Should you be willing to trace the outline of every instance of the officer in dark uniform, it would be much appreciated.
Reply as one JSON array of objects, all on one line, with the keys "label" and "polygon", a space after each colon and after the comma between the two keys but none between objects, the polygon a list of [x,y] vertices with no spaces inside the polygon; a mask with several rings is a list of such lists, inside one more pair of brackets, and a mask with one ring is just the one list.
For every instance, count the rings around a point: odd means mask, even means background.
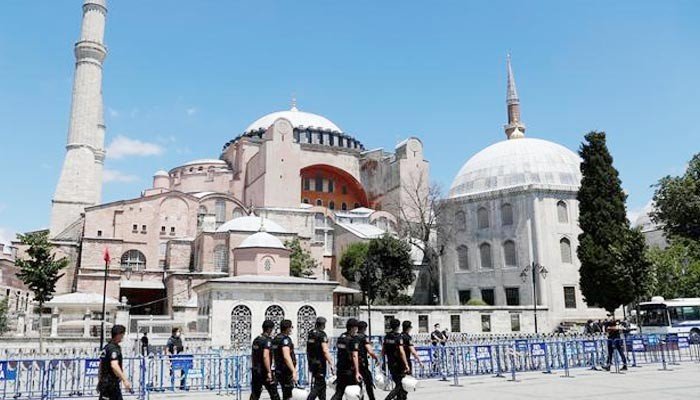
[{"label": "officer in dark uniform", "polygon": [[359,359],[359,343],[356,339],[359,321],[351,317],[346,324],[346,331],[337,340],[336,349],[337,347],[337,362],[336,366],[337,374],[336,390],[331,400],[342,400],[346,387],[352,385],[358,385],[362,380],[360,372]]},{"label": "officer in dark uniform", "polygon": [[407,397],[407,392],[402,389],[401,380],[411,371],[407,360],[407,356],[404,350],[403,335],[399,333],[400,321],[394,318],[390,322],[390,327],[391,331],[385,335],[382,348],[382,358],[386,357],[386,364],[390,373],[395,386],[393,390],[388,394],[385,400],[405,400]]},{"label": "officer in dark uniform", "polygon": [[401,334],[404,348],[404,351],[409,369],[408,375],[414,374],[411,358],[412,354],[417,363],[422,366],[422,363],[419,356],[416,351],[410,334],[412,327],[412,322],[407,320],[402,323],[403,330]]},{"label": "officer in dark uniform", "polygon": [[608,357],[606,366],[602,367],[609,372],[613,359],[614,351],[617,351],[623,364],[622,371],[627,371],[627,361],[624,352],[622,343],[623,339],[622,339],[620,326],[617,320],[613,319],[605,322],[604,327],[608,337],[607,342]]},{"label": "officer in dark uniform", "polygon": [[[171,356],[179,354],[183,352],[184,348],[182,340],[180,328],[174,327],[176,328],[172,328],[171,335],[166,344],[166,354]],[[180,369],[180,389],[184,390],[187,389],[186,384],[186,371]],[[171,366],[170,370],[171,382],[173,382],[175,378],[175,371]],[[172,356],[171,361],[172,363]]]},{"label": "officer in dark uniform", "polygon": [[275,382],[272,376],[272,354],[271,356],[272,340],[271,336],[274,326],[274,322],[270,320],[265,320],[262,325],[262,334],[255,338],[252,344],[251,369],[252,376],[251,385],[251,393],[250,400],[258,400],[261,396],[263,385],[270,396],[271,400],[279,400],[279,396]]},{"label": "officer in dark uniform", "polygon": [[98,391],[100,400],[122,400],[122,395],[120,387],[120,382],[124,384],[125,389],[132,391],[131,383],[128,380],[122,368],[122,356],[121,349],[119,344],[122,340],[126,330],[123,325],[114,325],[111,330],[111,339],[101,352],[100,357],[97,391]]},{"label": "officer in dark uniform", "polygon": [[289,400],[292,396],[292,391],[296,382],[298,382],[298,378],[296,357],[294,351],[294,345],[290,336],[292,329],[292,322],[286,319],[281,321],[280,326],[280,332],[272,342],[275,365],[275,370],[276,378],[282,389],[282,396],[283,400]]},{"label": "officer in dark uniform", "polygon": [[370,338],[366,334],[366,332],[368,325],[366,321],[360,321],[358,325],[358,333],[356,338],[359,343],[359,363],[362,377],[369,400],[375,400],[374,391],[374,384],[371,372],[369,366],[369,362],[368,357],[372,357],[378,364],[378,357],[374,352]]},{"label": "officer in dark uniform", "polygon": [[325,332],[326,320],[324,317],[318,317],[315,324],[315,328],[309,332],[306,347],[309,370],[312,380],[311,389],[307,400],[313,400],[317,398],[320,400],[326,400],[326,370],[328,365],[333,373],[333,362],[329,351],[328,338]]}]

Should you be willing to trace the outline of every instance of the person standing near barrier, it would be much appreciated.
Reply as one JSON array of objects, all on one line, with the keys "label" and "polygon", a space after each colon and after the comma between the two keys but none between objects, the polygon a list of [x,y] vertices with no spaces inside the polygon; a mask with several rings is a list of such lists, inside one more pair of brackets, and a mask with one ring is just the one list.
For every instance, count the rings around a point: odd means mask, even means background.
[{"label": "person standing near barrier", "polygon": [[401,335],[402,335],[404,350],[406,356],[409,369],[408,375],[413,375],[413,365],[410,358],[411,354],[418,364],[422,367],[422,362],[418,354],[415,349],[410,333],[412,329],[412,322],[407,320],[403,322],[402,327],[403,330]]},{"label": "person standing near barrier", "polygon": [[607,334],[607,342],[608,356],[607,365],[603,367],[606,371],[609,371],[612,363],[614,350],[618,350],[617,351],[623,364],[622,371],[627,370],[627,362],[622,345],[622,338],[620,326],[617,320],[611,319],[605,323],[605,330]]},{"label": "person standing near barrier", "polygon": [[374,391],[374,381],[370,370],[368,357],[373,358],[376,364],[380,360],[373,350],[371,339],[366,334],[366,332],[368,325],[366,321],[360,321],[358,324],[358,332],[356,338],[359,343],[359,365],[362,377],[369,400],[375,400]]},{"label": "person standing near barrier", "polygon": [[408,361],[408,357],[404,350],[403,335],[399,333],[400,321],[396,319],[392,319],[389,324],[391,331],[385,335],[382,347],[382,358],[386,357],[386,364],[390,373],[395,386],[393,390],[388,394],[385,400],[403,400],[407,399],[407,393],[403,388],[401,382],[404,377],[410,372],[410,367]]},{"label": "person standing near barrier", "polygon": [[356,337],[359,325],[358,319],[350,318],[346,324],[346,331],[337,340],[336,348],[337,350],[337,365],[336,363],[337,379],[335,392],[331,400],[342,400],[347,386],[355,385],[359,385],[362,379],[360,370],[359,359],[359,349],[360,345]]},{"label": "person standing near barrier", "polygon": [[[171,332],[171,336],[168,340],[166,344],[165,353],[170,356],[179,354],[183,352],[184,348],[181,336],[180,328],[174,327]],[[186,390],[186,373],[184,370],[180,370],[180,390]],[[175,371],[172,367],[172,357],[170,357],[171,361],[171,365],[170,372],[171,380],[175,380]]]},{"label": "person standing near barrier", "polygon": [[315,324],[315,328],[309,332],[307,342],[307,355],[309,371],[312,379],[311,389],[307,400],[313,400],[317,398],[320,400],[326,400],[326,375],[327,367],[330,367],[331,373],[334,374],[333,361],[329,351],[328,338],[325,332],[326,320],[324,317],[318,317]]},{"label": "person standing near barrier", "polygon": [[435,324],[434,326],[434,330],[431,334],[431,343],[433,347],[437,347],[439,345],[443,345],[444,347],[446,339],[443,333],[440,329],[440,324]]},{"label": "person standing near barrier", "polygon": [[120,382],[124,384],[125,389],[131,391],[132,387],[123,370],[122,365],[122,354],[120,344],[126,332],[126,328],[122,325],[114,325],[111,329],[111,339],[101,352],[100,359],[97,390],[99,395],[99,400],[122,400],[122,395],[120,387]]},{"label": "person standing near barrier", "polygon": [[285,319],[280,322],[280,332],[272,342],[275,365],[275,372],[276,378],[282,389],[282,396],[283,400],[287,400],[292,398],[292,391],[295,385],[298,381],[298,377],[296,356],[294,352],[294,345],[290,336],[293,327],[291,320]]},{"label": "person standing near barrier", "polygon": [[148,356],[149,352],[149,340],[147,336],[147,332],[145,331],[144,330],[142,338],[140,339],[141,343],[141,354],[144,356]]},{"label": "person standing near barrier", "polygon": [[265,320],[262,325],[262,333],[252,342],[251,369],[251,393],[250,400],[258,400],[261,396],[263,385],[270,396],[271,400],[279,400],[279,394],[277,390],[276,383],[273,378],[271,366],[272,362],[271,347],[272,349],[272,340],[271,336],[274,326],[274,322],[270,320]]}]

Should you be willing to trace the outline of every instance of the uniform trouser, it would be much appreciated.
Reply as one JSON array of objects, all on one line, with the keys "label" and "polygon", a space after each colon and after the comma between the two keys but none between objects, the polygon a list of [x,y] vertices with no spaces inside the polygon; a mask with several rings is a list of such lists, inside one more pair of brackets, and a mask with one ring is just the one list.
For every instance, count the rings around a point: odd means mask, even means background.
[{"label": "uniform trouser", "polygon": [[271,400],[280,400],[279,394],[277,390],[277,385],[275,381],[268,382],[266,374],[256,371],[252,371],[251,388],[251,400],[257,400],[261,397],[262,389],[264,386],[270,396]]},{"label": "uniform trouser", "polygon": [[395,385],[394,389],[388,394],[385,400],[407,400],[407,392],[403,388],[401,381],[405,376],[405,372],[394,370],[390,371],[392,378]]},{"label": "uniform trouser", "polygon": [[276,377],[281,387],[282,391],[282,400],[289,400],[292,396],[292,391],[294,387],[293,374],[287,371],[281,371],[276,373]]},{"label": "uniform trouser", "polygon": [[317,398],[320,400],[326,400],[326,365],[314,364],[309,366],[309,370],[312,380],[312,382],[309,396],[308,396],[307,400],[313,400]]},{"label": "uniform trouser", "polygon": [[361,368],[361,373],[364,385],[365,391],[367,394],[369,400],[375,400],[374,391],[374,384],[372,375],[368,365],[363,365],[359,368]]},{"label": "uniform trouser", "polygon": [[607,344],[608,348],[608,365],[612,365],[613,357],[614,350],[616,350],[620,356],[622,362],[626,367],[627,362],[622,346],[622,339],[609,339]]},{"label": "uniform trouser", "polygon": [[99,400],[121,400],[123,399],[119,383],[114,383],[112,384],[107,384],[102,386],[98,389],[99,393]]},{"label": "uniform trouser", "polygon": [[345,390],[347,386],[356,385],[357,383],[352,372],[346,372],[342,373],[338,373],[337,378],[335,392],[331,400],[340,400],[343,398]]}]

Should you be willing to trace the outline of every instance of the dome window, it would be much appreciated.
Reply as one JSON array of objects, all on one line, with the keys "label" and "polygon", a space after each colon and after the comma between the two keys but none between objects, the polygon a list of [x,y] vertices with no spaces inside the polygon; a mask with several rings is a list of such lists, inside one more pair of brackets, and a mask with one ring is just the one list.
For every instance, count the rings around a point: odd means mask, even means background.
[{"label": "dome window", "polygon": [[487,209],[483,207],[480,207],[477,212],[478,226],[479,229],[484,229],[489,227],[489,213]]},{"label": "dome window", "polygon": [[565,201],[559,201],[557,204],[557,211],[558,219],[559,223],[568,223],[568,207]]}]

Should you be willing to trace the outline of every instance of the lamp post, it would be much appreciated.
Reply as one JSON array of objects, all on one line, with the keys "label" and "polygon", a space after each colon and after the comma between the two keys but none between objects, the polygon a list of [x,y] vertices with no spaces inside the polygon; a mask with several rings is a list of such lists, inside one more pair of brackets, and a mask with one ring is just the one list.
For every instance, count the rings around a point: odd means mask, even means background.
[{"label": "lamp post", "polygon": [[110,260],[111,260],[108,248],[105,248],[104,252],[103,259],[105,263],[105,268],[103,286],[103,295],[102,304],[101,323],[100,346],[99,350],[101,351],[104,345],[105,327],[106,300],[106,295],[108,275],[108,271]]},{"label": "lamp post", "polygon": [[533,262],[529,265],[525,266],[525,268],[521,271],[520,276],[523,282],[526,282],[528,274],[530,274],[532,279],[533,301],[533,309],[534,321],[535,333],[538,334],[537,313],[537,274],[542,275],[542,278],[545,279],[548,271],[545,267],[537,263]]}]

